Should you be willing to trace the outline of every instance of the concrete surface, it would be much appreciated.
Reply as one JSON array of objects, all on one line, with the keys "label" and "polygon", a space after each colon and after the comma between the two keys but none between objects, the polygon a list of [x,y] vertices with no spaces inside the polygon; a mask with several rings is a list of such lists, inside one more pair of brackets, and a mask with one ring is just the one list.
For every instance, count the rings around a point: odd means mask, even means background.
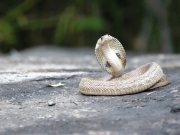
[{"label": "concrete surface", "polygon": [[[161,135],[180,135],[180,55],[146,54],[139,54],[127,53],[127,65],[126,72],[146,63],[154,61],[161,65],[164,71],[171,83],[170,85],[152,90],[132,95],[120,96],[87,96],[80,94],[78,86],[82,77],[99,77],[106,74],[100,67],[96,61],[94,50],[88,49],[66,49],[46,47],[41,46],[41,47],[29,49],[19,53],[19,52],[14,51],[9,55],[0,55],[0,135],[49,135],[64,134],[82,135],[86,134],[91,135]],[[55,84],[61,82],[65,85],[64,86],[58,87],[46,87],[46,84]]]}]

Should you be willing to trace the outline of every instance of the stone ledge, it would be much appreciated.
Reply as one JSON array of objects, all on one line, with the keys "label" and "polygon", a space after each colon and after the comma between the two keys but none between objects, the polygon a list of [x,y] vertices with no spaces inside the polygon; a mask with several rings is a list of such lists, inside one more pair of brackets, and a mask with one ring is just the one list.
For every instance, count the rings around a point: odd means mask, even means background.
[{"label": "stone ledge", "polygon": [[[0,70],[1,79],[0,77],[0,121],[5,124],[0,126],[0,134],[56,134],[72,134],[76,135],[91,134],[143,134],[171,134],[176,135],[180,134],[179,126],[180,128],[180,78],[179,80],[180,72],[180,55],[168,54],[169,55],[159,54],[139,54],[127,53],[127,71],[146,63],[154,61],[161,65],[164,71],[171,83],[170,85],[156,89],[132,95],[120,96],[85,96],[79,93],[79,89],[78,86],[81,78],[86,76],[97,77],[104,75],[105,73],[100,67],[96,61],[94,54],[94,50],[88,49],[79,49],[71,50],[59,48],[42,47],[30,49],[19,53],[15,52],[5,56],[1,55],[0,60],[1,63]],[[48,84],[59,83],[60,81],[66,85],[54,88],[45,86]],[[55,103],[52,107],[48,105],[49,101],[53,101]]]}]

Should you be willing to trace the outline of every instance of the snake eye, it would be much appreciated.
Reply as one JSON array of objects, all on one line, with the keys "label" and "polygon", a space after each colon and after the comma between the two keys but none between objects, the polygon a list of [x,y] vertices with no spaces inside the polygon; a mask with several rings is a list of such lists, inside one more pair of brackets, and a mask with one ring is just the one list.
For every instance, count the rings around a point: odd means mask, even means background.
[{"label": "snake eye", "polygon": [[109,68],[110,66],[111,68],[111,66],[108,61],[107,61],[105,66]]},{"label": "snake eye", "polygon": [[117,57],[120,58],[121,58],[120,54],[118,53],[116,53]]}]

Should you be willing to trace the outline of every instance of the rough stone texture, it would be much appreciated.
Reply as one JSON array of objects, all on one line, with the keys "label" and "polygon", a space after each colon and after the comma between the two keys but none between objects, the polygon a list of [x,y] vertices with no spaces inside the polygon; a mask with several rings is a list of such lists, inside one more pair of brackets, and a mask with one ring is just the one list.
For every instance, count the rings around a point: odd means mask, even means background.
[{"label": "rough stone texture", "polygon": [[[79,93],[78,85],[82,77],[90,76],[91,77],[99,77],[106,74],[100,67],[96,61],[94,54],[94,50],[86,49],[73,49],[71,50],[58,48],[40,47],[21,52],[19,53],[15,51],[8,55],[0,55],[0,121],[1,124],[0,129],[0,135],[42,135],[70,134],[77,135],[82,135],[86,134],[91,135],[114,135],[118,134],[123,135],[165,135],[180,135],[180,59],[180,55],[166,55],[160,54],[152,55],[127,53],[127,66],[126,71],[129,71],[139,66],[149,62],[154,61],[161,65],[164,71],[171,83],[170,85],[152,90],[132,95],[118,96],[86,96]],[[57,87],[46,87],[46,84],[55,84],[61,82],[65,86]],[[48,104],[50,100],[55,105],[49,106]]]}]

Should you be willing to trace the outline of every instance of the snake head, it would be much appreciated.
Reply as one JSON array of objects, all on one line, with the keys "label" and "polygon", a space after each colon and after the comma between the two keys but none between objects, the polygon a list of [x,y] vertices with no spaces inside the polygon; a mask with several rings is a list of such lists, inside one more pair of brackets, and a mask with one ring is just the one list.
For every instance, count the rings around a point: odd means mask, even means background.
[{"label": "snake head", "polygon": [[103,45],[107,42],[108,42],[113,39],[113,37],[107,34],[105,35],[100,37],[97,42],[96,47],[96,49]]}]

